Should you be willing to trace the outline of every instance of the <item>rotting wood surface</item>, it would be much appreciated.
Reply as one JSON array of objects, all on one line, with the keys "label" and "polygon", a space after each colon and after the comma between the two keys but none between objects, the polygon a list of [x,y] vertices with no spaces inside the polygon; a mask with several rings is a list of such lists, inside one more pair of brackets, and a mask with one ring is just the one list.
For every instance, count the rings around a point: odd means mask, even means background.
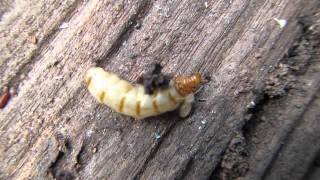
[{"label": "rotting wood surface", "polygon": [[[298,88],[297,94],[304,92],[302,100],[291,96],[279,101],[290,104],[295,107],[285,105],[276,106],[284,109],[281,118],[274,117],[266,110],[266,116],[272,118],[263,131],[264,124],[253,125],[259,123],[252,119],[264,112],[250,112],[258,103],[265,103],[266,80],[293,46],[299,39],[305,26],[299,23],[299,18],[307,15],[319,8],[319,2],[298,0],[266,1],[259,0],[207,1],[98,1],[34,1],[1,1],[0,16],[0,88],[9,87],[11,91],[11,98],[6,106],[0,113],[0,179],[49,179],[56,178],[103,179],[197,179],[221,178],[228,179],[240,176],[244,179],[274,178],[284,174],[288,170],[281,170],[281,165],[290,160],[290,156],[280,154],[297,148],[305,139],[299,138],[305,128],[314,126],[305,124],[311,121],[318,125],[316,120],[318,115],[313,110],[320,106],[316,95],[319,90],[319,65],[315,64],[314,69],[304,71],[297,79],[309,85]],[[156,61],[164,65],[164,72],[170,74],[186,74],[198,71],[207,76],[211,76],[211,81],[202,87],[202,91],[198,93],[193,115],[181,121],[174,112],[140,121],[117,114],[106,107],[98,104],[88,92],[83,81],[83,76],[88,67],[99,66],[116,73],[133,82],[146,71],[149,64]],[[290,168],[299,172],[299,177],[303,178],[319,149],[316,138],[320,134],[311,128],[306,138],[318,146],[309,145],[308,153],[303,170],[297,168],[302,161],[296,161]],[[282,29],[273,18],[283,19],[289,22]],[[254,139],[254,134],[263,132],[267,135]],[[233,165],[241,162],[242,167],[234,170]],[[245,137],[249,147],[242,149],[245,144]],[[317,60],[314,56],[306,60]],[[308,107],[311,115],[306,114]],[[243,133],[243,128],[249,129]]]}]

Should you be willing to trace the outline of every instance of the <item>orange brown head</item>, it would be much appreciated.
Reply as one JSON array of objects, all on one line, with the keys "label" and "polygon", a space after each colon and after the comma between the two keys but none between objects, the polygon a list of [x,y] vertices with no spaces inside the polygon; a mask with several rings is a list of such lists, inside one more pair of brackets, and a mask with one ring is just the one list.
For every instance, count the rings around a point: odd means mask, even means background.
[{"label": "orange brown head", "polygon": [[188,76],[178,76],[173,79],[175,86],[176,89],[181,96],[185,96],[195,91],[198,87],[202,81],[201,75],[198,73],[194,74],[196,75]]}]

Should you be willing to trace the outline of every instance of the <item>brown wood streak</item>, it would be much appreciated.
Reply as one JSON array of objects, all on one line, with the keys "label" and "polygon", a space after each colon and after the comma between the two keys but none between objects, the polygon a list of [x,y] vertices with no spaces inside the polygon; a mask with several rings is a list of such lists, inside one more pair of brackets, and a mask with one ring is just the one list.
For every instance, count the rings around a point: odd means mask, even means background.
[{"label": "brown wood streak", "polygon": [[7,89],[6,89],[3,94],[0,98],[0,109],[4,108],[7,103],[8,103],[10,96],[9,90]]}]

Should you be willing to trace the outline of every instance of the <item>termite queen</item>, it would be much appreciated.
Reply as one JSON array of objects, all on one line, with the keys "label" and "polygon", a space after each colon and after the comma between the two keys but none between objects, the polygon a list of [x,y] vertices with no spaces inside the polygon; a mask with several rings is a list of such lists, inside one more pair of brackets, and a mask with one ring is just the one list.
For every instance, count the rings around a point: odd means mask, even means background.
[{"label": "termite queen", "polygon": [[180,117],[185,117],[189,115],[191,110],[192,104],[194,100],[194,94],[202,80],[200,73],[190,76],[179,76],[172,78],[168,88],[164,89],[158,89],[151,94],[146,94],[143,85],[139,84],[133,85],[127,81],[120,78],[116,74],[106,71],[99,67],[92,67],[85,73],[85,80],[89,91],[97,100],[97,101],[106,105],[117,112],[139,119],[155,116],[166,112],[176,110],[179,106],[179,113]]}]

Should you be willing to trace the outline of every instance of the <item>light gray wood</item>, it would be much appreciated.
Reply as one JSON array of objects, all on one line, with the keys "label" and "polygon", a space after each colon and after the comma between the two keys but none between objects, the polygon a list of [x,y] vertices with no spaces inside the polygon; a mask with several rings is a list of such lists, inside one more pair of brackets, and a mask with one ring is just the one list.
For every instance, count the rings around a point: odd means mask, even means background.
[{"label": "light gray wood", "polygon": [[[127,1],[101,1],[97,0],[85,1],[19,1],[7,1],[1,11],[0,32],[0,89],[10,86],[12,97],[7,105],[0,113],[0,178],[13,179],[57,179],[63,175],[83,179],[204,179],[216,177],[214,173],[230,144],[247,121],[248,110],[252,109],[259,101],[264,92],[265,80],[300,36],[303,27],[298,23],[300,17],[317,9],[318,1],[289,0],[275,1],[250,0],[214,1],[151,1],[147,0]],[[105,106],[98,104],[86,89],[83,76],[89,67],[99,66],[118,74],[133,83],[146,71],[151,63],[159,61],[164,67],[164,73],[176,75],[198,72],[211,77],[211,81],[203,86],[202,90],[196,95],[197,100],[194,105],[194,113],[183,121],[174,112],[140,121],[115,113]],[[304,107],[312,100],[319,87],[319,80],[315,78],[313,89],[307,92]],[[287,20],[287,25],[281,28],[274,18]],[[267,165],[262,165],[260,174],[254,177],[262,177],[267,170]],[[248,177],[256,168],[250,167]],[[304,112],[298,112],[293,116],[299,116]],[[284,137],[290,130],[282,132]],[[273,153],[271,159],[277,154]]]}]

